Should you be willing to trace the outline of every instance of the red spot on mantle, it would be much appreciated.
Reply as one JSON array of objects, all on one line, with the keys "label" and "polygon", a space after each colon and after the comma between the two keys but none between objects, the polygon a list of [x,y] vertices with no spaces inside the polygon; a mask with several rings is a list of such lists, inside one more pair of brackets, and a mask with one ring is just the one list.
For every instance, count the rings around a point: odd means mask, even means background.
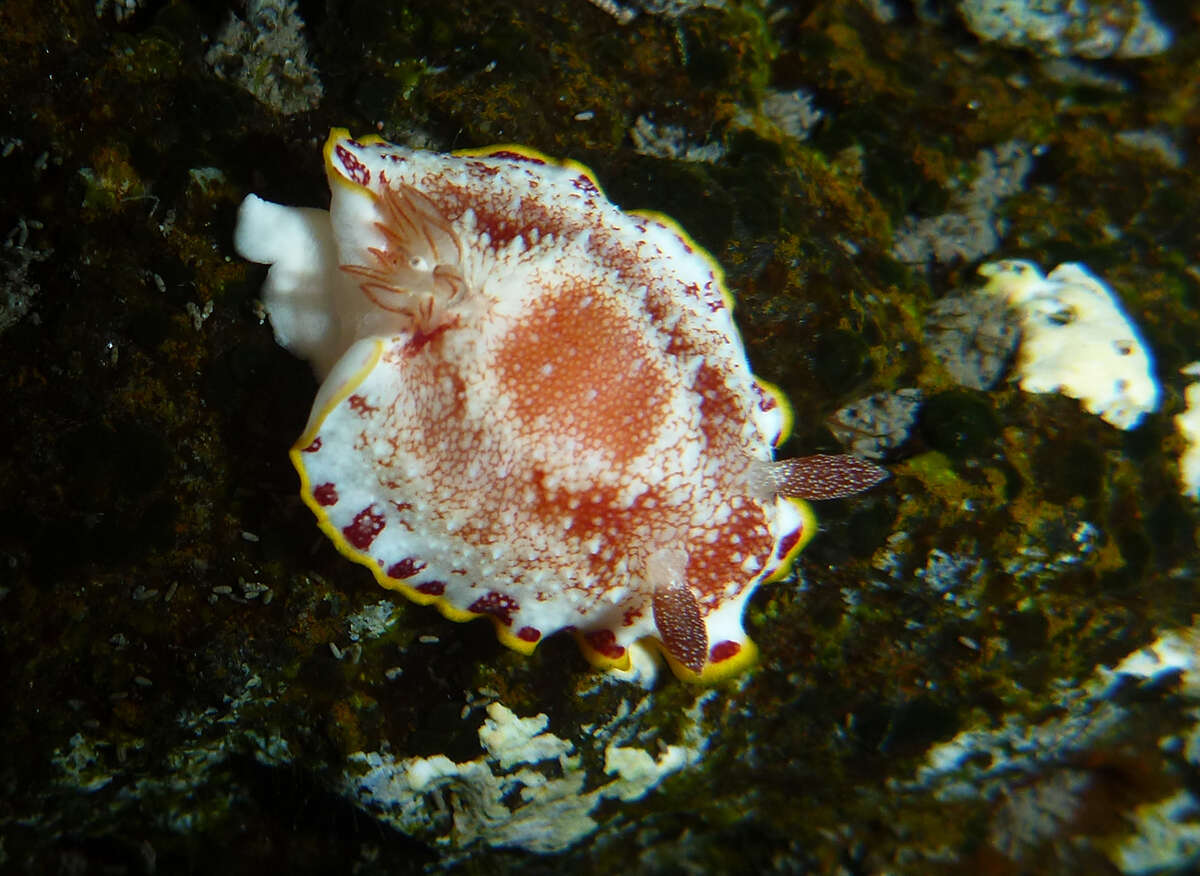
[{"label": "red spot on mantle", "polygon": [[418,584],[415,589],[419,592],[429,595],[436,596],[441,596],[445,591],[446,584],[443,581],[429,581]]},{"label": "red spot on mantle", "polygon": [[363,186],[369,185],[370,179],[370,170],[345,146],[338,144],[335,148],[335,154],[347,177],[356,183]]},{"label": "red spot on mantle", "polygon": [[357,394],[353,394],[348,397],[347,402],[352,410],[364,417],[370,413],[376,412],[378,408],[369,404],[363,396]]},{"label": "red spot on mantle", "polygon": [[598,653],[610,659],[619,659],[625,655],[626,649],[615,642],[616,638],[614,632],[610,630],[600,630],[586,633],[584,637],[590,647]]},{"label": "red spot on mantle", "polygon": [[[388,567],[386,574],[390,577],[396,579],[403,579],[410,578],[427,565],[413,558],[404,558]],[[439,595],[444,589],[444,584],[441,590],[438,591]]]},{"label": "red spot on mantle", "polygon": [[446,321],[429,331],[424,331],[419,328],[414,331],[404,351],[406,355],[415,355],[428,345],[437,340],[446,332],[457,325],[458,318]]},{"label": "red spot on mantle", "polygon": [[307,447],[303,448],[302,452],[309,453],[314,453],[321,449],[322,441],[318,435]]},{"label": "red spot on mantle", "polygon": [[539,158],[525,154],[508,150],[497,150],[487,154],[487,157],[530,163],[538,165],[544,165],[545,161]]},{"label": "red spot on mantle", "polygon": [[512,614],[518,610],[520,604],[512,597],[495,591],[491,591],[484,596],[474,601],[467,609],[471,612],[490,615],[498,619],[507,626],[512,626]]},{"label": "red spot on mantle", "polygon": [[741,650],[741,645],[735,641],[726,640],[717,643],[711,648],[709,659],[711,663],[717,663],[731,658],[737,655]]},{"label": "red spot on mantle", "polygon": [[342,532],[347,541],[358,550],[366,550],[384,528],[385,524],[384,516],[372,505],[359,512],[350,525],[343,527]]},{"label": "red spot on mantle", "polygon": [[313,488],[313,496],[319,505],[326,507],[337,503],[338,499],[338,495],[334,483],[323,483]]},{"label": "red spot on mantle", "polygon": [[541,637],[541,632],[533,627],[525,626],[520,629],[517,633],[517,638],[527,642],[537,642]]},{"label": "red spot on mantle", "polygon": [[582,174],[572,179],[572,184],[577,189],[588,194],[596,195],[600,194],[599,190],[590,178]]},{"label": "red spot on mantle", "polygon": [[781,559],[785,557],[795,547],[802,537],[803,529],[797,529],[780,539],[777,550],[777,556]]}]

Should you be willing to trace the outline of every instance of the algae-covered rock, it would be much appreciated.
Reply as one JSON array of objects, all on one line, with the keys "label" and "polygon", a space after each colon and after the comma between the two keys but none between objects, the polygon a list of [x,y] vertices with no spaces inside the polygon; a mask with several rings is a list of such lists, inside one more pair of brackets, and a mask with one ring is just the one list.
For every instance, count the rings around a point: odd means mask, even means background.
[{"label": "algae-covered rock", "polygon": [[[0,163],[7,179],[0,219],[0,683],[0,871],[23,873],[617,873],[1189,873],[1200,857],[1194,774],[1200,768],[1194,582],[1199,517],[1188,387],[1200,337],[1195,140],[1200,52],[1187,12],[1160,2],[917,5],[837,0],[805,4],[528,2],[56,4],[9,0],[0,9]],[[789,576],[758,589],[744,616],[760,658],[740,676],[709,687],[596,673],[567,634],[547,637],[529,657],[503,648],[487,621],[461,624],[392,599],[316,531],[287,455],[317,392],[309,370],[276,345],[258,296],[264,275],[234,254],[235,208],[251,190],[282,203],[322,205],[327,190],[315,152],[334,126],[438,152],[511,143],[586,165],[614,204],[669,215],[722,265],[752,370],[792,399],[795,424],[780,457],[872,451],[892,476],[866,495],[813,504],[818,527]],[[1145,350],[1159,399],[1117,427],[1069,396],[1024,391],[1017,307],[974,305],[983,260],[1083,265],[1113,291]]]}]

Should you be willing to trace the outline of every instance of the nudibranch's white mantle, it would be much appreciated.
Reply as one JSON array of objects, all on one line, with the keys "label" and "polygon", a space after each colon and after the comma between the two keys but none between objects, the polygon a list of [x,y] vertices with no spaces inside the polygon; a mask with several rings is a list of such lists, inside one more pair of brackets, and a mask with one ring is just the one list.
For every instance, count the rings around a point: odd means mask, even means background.
[{"label": "nudibranch's white mantle", "polygon": [[710,680],[747,664],[754,651],[740,623],[745,600],[760,582],[782,572],[814,527],[805,505],[792,496],[822,498],[855,492],[880,480],[883,470],[851,457],[815,457],[772,464],[773,447],[788,429],[789,413],[781,397],[750,374],[719,270],[708,255],[665,217],[623,212],[606,200],[588,169],[513,146],[444,156],[332,131],[324,151],[332,193],[330,211],[281,207],[250,195],[241,206],[235,244],[244,257],[270,265],[263,298],[279,343],[311,362],[322,383],[307,428],[292,452],[306,501],[340,551],[371,569],[381,583],[458,620],[490,615],[504,644],[528,653],[545,634],[572,629],[592,661],[614,669],[629,666],[629,649],[641,641],[658,641],[677,675]]}]

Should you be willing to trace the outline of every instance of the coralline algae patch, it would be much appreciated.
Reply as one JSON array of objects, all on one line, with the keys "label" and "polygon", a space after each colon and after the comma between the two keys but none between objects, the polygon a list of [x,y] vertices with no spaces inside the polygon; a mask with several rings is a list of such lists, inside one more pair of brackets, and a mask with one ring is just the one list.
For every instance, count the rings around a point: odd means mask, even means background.
[{"label": "coralline algae patch", "polygon": [[979,270],[989,280],[983,292],[1003,297],[1019,314],[1022,335],[1016,368],[1022,390],[1035,393],[1059,392],[1081,401],[1087,410],[1119,428],[1128,430],[1138,426],[1144,415],[1158,410],[1161,389],[1154,374],[1152,357],[1130,317],[1124,313],[1112,291],[1080,263],[1061,264],[1045,277],[1036,265],[1019,259],[986,263]]},{"label": "coralline algae patch", "polygon": [[[287,682],[265,680],[242,665],[240,677],[235,674],[221,704],[178,710],[163,723],[180,731],[164,749],[161,740],[131,736],[117,740],[100,728],[82,728],[52,752],[49,760],[56,786],[64,791],[83,792],[82,811],[70,799],[58,801],[55,812],[73,830],[80,831],[94,819],[104,820],[105,813],[117,813],[140,820],[148,830],[182,836],[214,828],[253,793],[231,776],[230,762],[251,758],[263,767],[293,767],[296,761],[295,739],[287,736],[292,728],[279,727],[273,712],[287,691]],[[146,770],[146,761],[164,765],[162,773]],[[0,865],[6,863],[0,847]]]},{"label": "coralline algae patch", "polygon": [[930,749],[912,781],[894,783],[897,790],[930,799],[963,823],[963,809],[977,807],[984,830],[982,860],[995,859],[991,872],[1013,872],[1010,866],[1035,867],[1040,872],[1116,872],[1131,874],[1191,872],[1200,856],[1200,829],[1195,822],[1195,805],[1182,777],[1200,767],[1200,631],[1195,626],[1165,633],[1145,647],[1126,655],[1111,669],[1102,667],[1081,683],[1059,682],[1053,717],[1032,718],[1010,715],[1000,724],[967,729]]},{"label": "coralline algae patch", "polygon": [[1161,53],[1171,45],[1172,35],[1142,0],[960,0],[958,10],[968,28],[983,40],[995,40],[1006,46],[1038,49],[1052,56],[1076,56],[1088,58],[1139,58]]},{"label": "coralline algae patch", "polygon": [[[512,847],[540,853],[558,852],[591,834],[599,824],[592,814],[606,800],[628,802],[640,799],[669,775],[699,760],[706,745],[693,722],[680,745],[667,745],[652,753],[622,736],[618,722],[581,734],[591,748],[586,756],[572,742],[546,730],[550,721],[544,713],[523,719],[499,702],[492,702],[477,733],[484,753],[471,761],[457,762],[444,755],[398,759],[386,751],[352,753],[341,781],[341,792],[362,808],[405,833],[457,849],[479,842],[496,847]],[[590,775],[584,761],[603,763],[601,775]]]}]

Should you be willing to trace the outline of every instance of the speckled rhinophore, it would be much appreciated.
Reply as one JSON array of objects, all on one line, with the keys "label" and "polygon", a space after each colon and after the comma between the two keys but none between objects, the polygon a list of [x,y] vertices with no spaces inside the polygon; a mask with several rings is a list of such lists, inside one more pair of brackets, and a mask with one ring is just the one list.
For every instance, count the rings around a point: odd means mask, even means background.
[{"label": "speckled rhinophore", "polygon": [[250,195],[240,211],[236,246],[246,258],[271,265],[263,296],[279,343],[312,362],[322,382],[306,431],[292,452],[306,501],[341,552],[372,570],[380,583],[457,620],[489,615],[504,643],[527,654],[546,634],[572,629],[590,660],[610,668],[629,667],[631,647],[655,640],[679,676],[710,680],[746,665],[755,652],[740,622],[745,602],[758,583],[781,573],[814,529],[810,512],[796,497],[823,498],[857,491],[880,480],[881,469],[851,457],[816,457],[773,464],[773,448],[787,432],[790,414],[779,392],[752,377],[731,314],[731,301],[714,261],[668,218],[622,211],[606,200],[590,170],[515,146],[448,155],[416,151],[334,129],[324,149],[332,196],[330,212],[280,207]]}]

